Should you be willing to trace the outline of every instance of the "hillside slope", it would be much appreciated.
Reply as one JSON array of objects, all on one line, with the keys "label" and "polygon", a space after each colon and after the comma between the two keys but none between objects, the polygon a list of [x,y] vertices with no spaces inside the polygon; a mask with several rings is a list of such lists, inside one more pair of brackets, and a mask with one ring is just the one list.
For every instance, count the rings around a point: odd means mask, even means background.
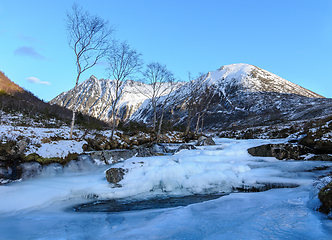
[{"label": "hillside slope", "polygon": [[14,95],[15,94],[19,92],[23,92],[25,90],[18,85],[13,82],[1,71],[0,72],[0,90],[2,90],[8,94]]}]

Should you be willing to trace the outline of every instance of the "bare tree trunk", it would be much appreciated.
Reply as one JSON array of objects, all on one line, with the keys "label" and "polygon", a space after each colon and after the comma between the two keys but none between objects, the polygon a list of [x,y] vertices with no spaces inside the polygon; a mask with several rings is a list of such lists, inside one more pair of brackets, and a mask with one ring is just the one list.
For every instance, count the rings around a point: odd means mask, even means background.
[{"label": "bare tree trunk", "polygon": [[190,130],[190,124],[192,120],[192,115],[191,111],[188,111],[188,116],[186,128],[185,133],[186,136],[189,132]]},{"label": "bare tree trunk", "polygon": [[75,86],[74,90],[74,94],[73,101],[74,99],[73,109],[73,113],[71,125],[70,135],[70,139],[72,139],[73,134],[73,130],[75,122],[75,118],[77,105],[76,97],[78,84],[79,78],[81,73],[79,72],[77,77]]},{"label": "bare tree trunk", "polygon": [[196,125],[195,133],[198,134],[199,130],[199,123],[201,116],[202,115],[198,114]]},{"label": "bare tree trunk", "polygon": [[154,113],[153,124],[153,131],[156,132],[156,128],[157,116],[157,108],[155,104],[153,104]]},{"label": "bare tree trunk", "polygon": [[76,97],[76,93],[80,75],[87,70],[93,67],[101,58],[105,56],[111,45],[108,40],[112,33],[114,29],[108,27],[108,22],[103,20],[96,16],[90,16],[89,12],[84,12],[83,9],[74,3],[72,7],[73,13],[67,13],[67,29],[68,43],[70,47],[74,52],[76,57],[77,77],[74,92],[74,102],[73,113],[70,132],[70,139],[72,139],[73,134],[73,130],[75,122],[75,117],[77,106]]},{"label": "bare tree trunk", "polygon": [[156,141],[158,143],[161,133],[162,124],[164,115],[164,107],[163,105],[162,112],[160,119],[158,130]]},{"label": "bare tree trunk", "polygon": [[113,107],[112,120],[113,118],[112,122],[113,120],[112,125],[111,139],[113,142],[113,138],[115,129],[115,110]]},{"label": "bare tree trunk", "polygon": [[203,131],[203,125],[204,119],[204,115],[202,115],[201,128],[201,135]]}]

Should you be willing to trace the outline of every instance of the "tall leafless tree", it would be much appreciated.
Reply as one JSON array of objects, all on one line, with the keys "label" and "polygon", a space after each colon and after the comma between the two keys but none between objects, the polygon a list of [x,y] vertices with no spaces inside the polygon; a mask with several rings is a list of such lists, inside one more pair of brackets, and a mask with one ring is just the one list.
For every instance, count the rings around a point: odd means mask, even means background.
[{"label": "tall leafless tree", "polygon": [[161,134],[162,126],[165,112],[170,108],[174,106],[173,105],[169,103],[174,97],[174,89],[175,91],[178,87],[176,80],[171,72],[167,73],[169,74],[167,83],[167,87],[169,92],[167,95],[160,97],[158,102],[157,103],[161,110],[161,113],[159,119],[159,123],[158,130],[156,138],[156,142],[158,142]]},{"label": "tall leafless tree", "polygon": [[[167,71],[166,65],[161,64],[158,62],[153,62],[148,64],[145,71],[143,72],[144,80],[148,85],[142,88],[137,88],[138,91],[145,96],[150,99],[153,110],[153,129],[156,133],[157,115],[157,110],[158,104],[165,103],[165,100],[170,100],[166,97],[163,101],[160,101],[161,97],[166,95],[170,93],[174,90],[174,76],[168,69]],[[162,110],[163,111],[166,109]]]},{"label": "tall leafless tree", "polygon": [[202,87],[202,91],[200,95],[200,97],[197,103],[197,119],[195,133],[198,134],[199,132],[199,124],[201,120],[201,134],[203,130],[203,123],[204,117],[208,110],[208,108],[209,108],[214,96],[215,96],[216,92],[215,86],[212,85],[212,86],[203,85]]},{"label": "tall leafless tree", "polygon": [[77,110],[76,91],[81,74],[92,67],[103,57],[104,57],[110,47],[110,38],[113,32],[113,28],[109,26],[108,22],[96,16],[92,16],[86,11],[76,4],[73,4],[71,13],[67,13],[67,20],[66,18],[68,42],[70,47],[75,52],[77,71],[77,76],[74,91],[74,103],[70,134],[71,140],[75,121],[75,115]]},{"label": "tall leafless tree", "polygon": [[116,118],[117,113],[116,111],[116,107],[124,91],[123,85],[128,78],[139,72],[143,64],[141,57],[141,53],[139,53],[135,50],[130,48],[126,42],[122,42],[121,44],[114,43],[114,44],[110,50],[107,55],[109,77],[114,77],[113,84],[113,91],[111,91],[112,103],[112,116],[111,114],[112,122],[112,127],[111,140],[113,140],[114,130],[115,132]]},{"label": "tall leafless tree", "polygon": [[193,118],[195,117],[197,110],[197,104],[200,93],[200,88],[202,83],[201,81],[203,77],[202,75],[198,80],[193,80],[190,72],[188,72],[188,78],[189,82],[187,83],[187,87],[188,91],[186,97],[185,108],[187,111],[187,122],[185,132],[185,134],[188,134],[190,130],[190,126]]}]

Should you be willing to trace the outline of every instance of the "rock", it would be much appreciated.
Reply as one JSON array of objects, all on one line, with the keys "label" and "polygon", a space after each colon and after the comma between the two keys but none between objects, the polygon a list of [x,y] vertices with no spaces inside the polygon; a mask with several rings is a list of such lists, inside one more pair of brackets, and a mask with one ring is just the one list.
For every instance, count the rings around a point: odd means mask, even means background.
[{"label": "rock", "polygon": [[40,175],[42,171],[42,165],[36,162],[25,162],[27,163],[23,163],[18,166],[18,170],[21,174],[21,178],[24,180],[36,177]]},{"label": "rock", "polygon": [[23,154],[30,142],[31,141],[27,138],[24,138],[20,140],[17,144],[16,148],[17,150],[16,149],[16,154],[20,155]]},{"label": "rock", "polygon": [[305,146],[299,145],[295,145],[286,143],[284,144],[268,144],[250,148],[246,151],[253,156],[268,157],[274,157],[280,160],[285,159],[287,159],[302,160],[303,158],[299,156],[309,153],[313,150]]},{"label": "rock", "polygon": [[154,144],[149,148],[151,152],[158,153],[165,153],[166,151],[164,146],[158,144]]},{"label": "rock", "polygon": [[332,154],[332,141],[328,140],[324,140],[321,138],[315,138],[314,136],[308,135],[307,135],[299,141],[299,145],[300,144],[313,149],[314,151],[314,153],[321,154]]},{"label": "rock", "polygon": [[194,145],[188,144],[184,144],[180,145],[180,147],[175,151],[178,152],[182,150],[193,150],[197,149]]},{"label": "rock", "polygon": [[195,145],[198,146],[202,146],[215,145],[215,143],[211,137],[209,137],[201,136],[198,140],[197,144]]},{"label": "rock", "polygon": [[135,149],[136,153],[136,157],[149,157],[157,155],[153,153],[152,153],[150,149],[148,148],[137,148],[139,149]]},{"label": "rock", "polygon": [[319,208],[319,211],[325,213],[325,214],[329,214],[332,210],[332,182],[329,183],[319,191],[318,196],[318,197],[322,204]]},{"label": "rock", "polygon": [[27,138],[22,138],[21,140],[17,142],[12,140],[10,140],[4,143],[0,143],[0,160],[9,160],[13,159],[18,158],[23,154],[30,142],[31,141]]},{"label": "rock", "polygon": [[122,168],[111,168],[106,171],[106,177],[107,181],[111,183],[118,184],[123,178],[125,174],[128,170],[126,170]]},{"label": "rock", "polygon": [[43,144],[48,143],[50,143],[52,140],[49,138],[45,137],[41,139],[41,141]]},{"label": "rock", "polygon": [[305,158],[305,160],[310,161],[332,161],[332,154],[316,154]]},{"label": "rock", "polygon": [[105,163],[106,164],[111,164],[119,162],[119,161],[123,161],[132,157],[136,154],[136,151],[134,150],[127,150],[123,149],[125,150],[112,150],[98,151],[89,153],[90,157],[96,161],[100,161]]}]

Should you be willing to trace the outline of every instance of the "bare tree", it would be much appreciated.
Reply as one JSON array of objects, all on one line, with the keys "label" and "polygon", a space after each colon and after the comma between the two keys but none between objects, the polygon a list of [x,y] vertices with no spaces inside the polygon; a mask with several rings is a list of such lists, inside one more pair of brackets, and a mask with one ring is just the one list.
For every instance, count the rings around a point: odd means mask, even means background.
[{"label": "bare tree", "polygon": [[73,4],[72,9],[72,13],[67,13],[67,18],[66,20],[68,41],[69,45],[74,52],[76,57],[77,75],[76,82],[74,90],[74,103],[72,120],[71,125],[70,136],[71,140],[75,121],[75,115],[77,106],[76,97],[76,90],[81,74],[96,64],[98,60],[105,56],[106,53],[110,47],[110,37],[113,31],[113,28],[109,27],[108,22],[102,19],[97,16],[92,16],[76,4]]},{"label": "bare tree", "polygon": [[188,70],[188,75],[189,81],[187,84],[187,88],[188,90],[185,103],[188,116],[187,117],[187,122],[185,132],[185,134],[188,134],[190,130],[190,126],[193,118],[195,117],[197,110],[197,104],[200,93],[201,81],[200,81],[203,76],[197,80],[198,81],[192,79],[192,76],[190,72]]},{"label": "bare tree", "polygon": [[159,118],[159,123],[158,130],[156,138],[156,142],[158,142],[161,134],[162,125],[165,112],[170,108],[174,106],[173,105],[169,103],[174,96],[174,92],[172,91],[176,90],[177,86],[175,79],[172,73],[170,72],[168,72],[167,81],[167,88],[169,92],[167,95],[160,97],[157,103],[158,105],[161,109],[161,114]]},{"label": "bare tree", "polygon": [[202,72],[199,72],[197,78],[196,76],[196,80],[193,80],[191,73],[188,71],[188,78],[189,82],[187,84],[187,89],[186,98],[184,104],[187,111],[188,116],[187,117],[187,121],[186,125],[185,134],[188,134],[190,130],[191,123],[193,119],[198,113],[200,109],[199,107],[202,102],[202,101],[201,97],[204,91],[204,89],[203,82],[207,75]]},{"label": "bare tree", "polygon": [[214,86],[209,86],[205,85],[202,87],[202,91],[198,102],[197,103],[197,119],[195,133],[198,134],[199,132],[199,125],[200,121],[202,121],[201,126],[201,134],[203,130],[203,124],[204,116],[207,112],[213,99],[216,93],[216,90]]},{"label": "bare tree", "polygon": [[121,97],[124,92],[123,87],[125,80],[139,72],[143,64],[141,57],[141,53],[139,53],[135,50],[130,48],[126,42],[122,42],[121,44],[114,43],[113,47],[109,51],[107,56],[108,62],[108,68],[109,76],[114,78],[113,83],[113,88],[114,92],[111,91],[112,103],[112,116],[111,114],[112,122],[112,126],[111,141],[113,138],[116,122],[116,117],[117,113],[116,111],[116,107]]},{"label": "bare tree", "polygon": [[174,77],[172,73],[168,69],[167,71],[166,65],[163,65],[157,62],[153,62],[148,64],[145,71],[143,73],[144,78],[144,82],[148,84],[147,86],[143,85],[142,84],[142,88],[137,88],[138,91],[145,96],[150,99],[153,110],[153,129],[156,133],[157,113],[157,108],[160,98],[165,95],[171,93],[174,89]]}]

